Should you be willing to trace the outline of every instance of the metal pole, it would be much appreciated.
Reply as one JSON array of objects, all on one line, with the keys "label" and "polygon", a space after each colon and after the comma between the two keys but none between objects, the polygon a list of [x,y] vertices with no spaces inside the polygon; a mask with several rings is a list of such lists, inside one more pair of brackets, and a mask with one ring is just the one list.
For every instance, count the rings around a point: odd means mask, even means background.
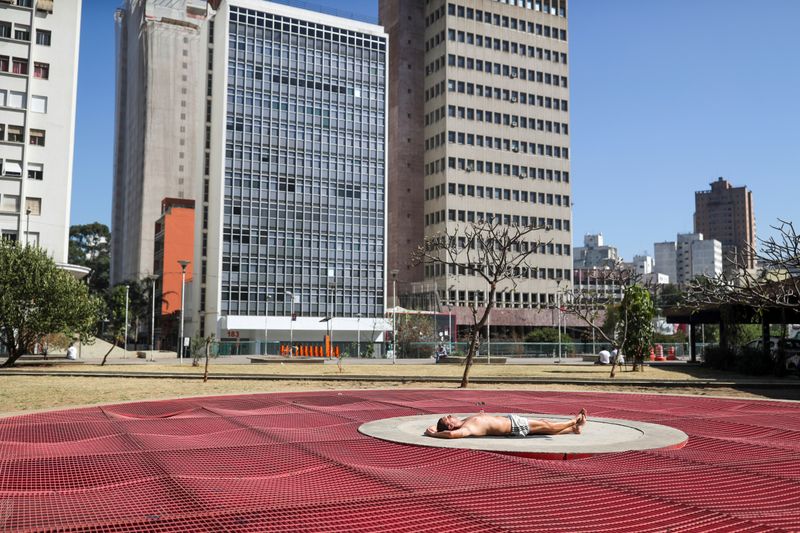
[{"label": "metal pole", "polygon": [[181,309],[180,313],[181,317],[180,325],[179,342],[178,351],[179,349],[179,364],[182,364],[183,354],[183,345],[184,327],[184,323],[185,287],[185,266],[182,271],[181,296]]},{"label": "metal pole", "polygon": [[264,302],[264,355],[269,355],[269,289],[267,289],[267,298]]},{"label": "metal pole", "polygon": [[181,304],[180,313],[181,317],[180,324],[180,334],[178,351],[179,359],[179,364],[182,364],[184,343],[184,327],[185,305],[185,280],[186,268],[191,262],[187,260],[179,260],[178,262],[182,269],[181,276],[182,274],[181,291]]},{"label": "metal pole", "polygon": [[392,270],[393,284],[393,311],[392,328],[393,332],[392,341],[392,346],[393,350],[392,357],[392,365],[396,364],[397,352],[396,329],[397,296],[396,289],[396,281],[398,270]]},{"label": "metal pole", "polygon": [[155,316],[155,283],[156,279],[152,277],[151,284],[151,355],[150,360],[153,361],[154,343],[154,338],[155,334],[154,330]]},{"label": "metal pole", "polygon": [[26,230],[25,247],[29,246],[30,242],[30,221],[31,209],[27,207],[26,212]]},{"label": "metal pole", "polygon": [[[560,290],[557,290],[556,299],[557,306],[558,328],[557,327],[558,335],[558,360],[560,364],[562,357],[562,349],[561,326],[561,306],[560,299],[561,297]],[[561,284],[556,284],[559,285],[559,289]]]},{"label": "metal pole", "polygon": [[358,334],[357,341],[357,358],[360,358],[361,351],[360,350],[360,320],[362,315],[358,313],[357,324],[357,336]]},{"label": "metal pole", "polygon": [[294,314],[293,310],[294,300],[294,296],[292,292],[287,291],[286,294],[290,296],[290,352],[290,356],[294,356],[293,334],[293,330]]},{"label": "metal pole", "polygon": [[127,354],[128,327],[128,317],[129,295],[129,285],[126,285],[125,307],[124,342],[124,349],[123,358],[126,358]]},{"label": "metal pole", "polygon": [[[490,336],[491,318],[491,309],[487,309],[487,364],[491,364],[491,340]],[[487,300],[487,307],[489,304]]]}]

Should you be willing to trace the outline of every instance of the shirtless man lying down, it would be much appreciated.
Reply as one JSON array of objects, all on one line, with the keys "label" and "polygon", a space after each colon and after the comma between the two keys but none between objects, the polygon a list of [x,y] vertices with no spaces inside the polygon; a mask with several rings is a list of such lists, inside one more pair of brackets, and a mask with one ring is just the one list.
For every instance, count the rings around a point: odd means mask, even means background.
[{"label": "shirtless man lying down", "polygon": [[496,436],[523,437],[530,434],[539,435],[579,434],[587,419],[586,409],[581,409],[578,415],[573,419],[563,422],[530,419],[512,414],[499,416],[486,414],[481,411],[479,414],[469,416],[463,419],[449,415],[440,418],[436,426],[431,426],[425,430],[425,435],[433,437],[447,439],[469,437]]}]

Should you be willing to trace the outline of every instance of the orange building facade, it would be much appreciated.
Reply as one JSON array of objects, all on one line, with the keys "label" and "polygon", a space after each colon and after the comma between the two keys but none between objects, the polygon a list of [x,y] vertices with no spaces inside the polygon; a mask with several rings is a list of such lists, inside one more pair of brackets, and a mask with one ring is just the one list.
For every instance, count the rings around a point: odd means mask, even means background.
[{"label": "orange building facade", "polygon": [[[181,268],[179,261],[183,260],[192,261],[194,253],[194,236],[195,204],[194,200],[174,198],[165,198],[162,202],[161,216],[155,223],[153,272],[156,277],[156,296],[161,302],[159,316],[156,327],[157,336],[162,342],[168,338],[176,336],[178,332],[163,321],[167,317],[173,316],[177,318],[181,305]],[[193,266],[191,262],[186,268],[186,282],[193,278]]]}]

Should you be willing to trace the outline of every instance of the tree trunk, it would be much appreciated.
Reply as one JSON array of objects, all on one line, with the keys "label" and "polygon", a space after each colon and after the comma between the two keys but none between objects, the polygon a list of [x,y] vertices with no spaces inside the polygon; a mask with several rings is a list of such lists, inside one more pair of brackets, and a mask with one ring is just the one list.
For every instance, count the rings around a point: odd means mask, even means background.
[{"label": "tree trunk", "polygon": [[103,358],[100,366],[104,366],[109,355],[117,345],[118,339],[114,337],[111,347],[106,353]]},{"label": "tree trunk", "polygon": [[22,351],[18,352],[20,353],[9,352],[7,360],[3,363],[0,367],[4,368],[8,368],[13,367],[16,361],[23,355]]},{"label": "tree trunk", "polygon": [[203,379],[203,383],[207,382],[208,378],[208,370],[210,351],[210,347],[211,343],[208,339],[206,342],[205,351],[205,365]]},{"label": "tree trunk", "polygon": [[[487,304],[482,317],[477,323],[474,323],[474,328],[465,362],[465,367],[460,386],[460,388],[467,388],[469,384],[469,374],[478,345],[480,332],[488,320],[488,317],[491,310],[491,304]],[[492,302],[494,298],[494,290],[490,290],[489,302]],[[475,315],[478,311],[474,311]]]}]

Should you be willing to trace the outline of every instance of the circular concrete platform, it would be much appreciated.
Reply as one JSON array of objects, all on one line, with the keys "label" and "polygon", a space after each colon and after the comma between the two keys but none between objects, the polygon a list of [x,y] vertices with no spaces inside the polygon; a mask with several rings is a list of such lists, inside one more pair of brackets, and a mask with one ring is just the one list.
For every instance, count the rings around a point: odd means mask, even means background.
[{"label": "circular concrete platform", "polygon": [[[605,418],[590,418],[580,434],[550,435],[530,435],[524,438],[494,437],[490,436],[477,438],[441,439],[424,435],[425,429],[435,424],[442,415],[418,415],[380,419],[362,424],[359,428],[360,433],[386,441],[420,446],[477,450],[544,459],[568,459],[585,457],[598,454],[640,450],[663,449],[680,449],[686,444],[688,437],[684,432],[667,426],[636,421]],[[523,417],[561,421],[571,417],[533,413],[520,413]],[[468,414],[456,414],[461,419]]]}]

